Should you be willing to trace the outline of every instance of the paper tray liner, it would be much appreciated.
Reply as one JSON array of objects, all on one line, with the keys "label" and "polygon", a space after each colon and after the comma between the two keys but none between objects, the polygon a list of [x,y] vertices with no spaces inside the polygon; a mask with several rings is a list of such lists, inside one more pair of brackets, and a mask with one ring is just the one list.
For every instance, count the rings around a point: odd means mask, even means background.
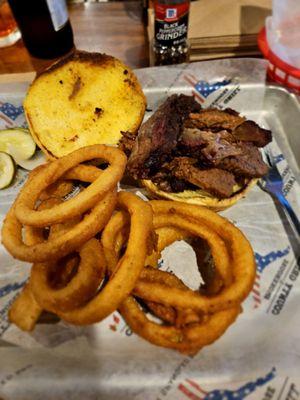
[{"label": "paper tray liner", "polygon": [[[257,264],[257,275],[253,290],[243,304],[243,313],[218,341],[202,350],[195,357],[187,357],[170,350],[155,347],[132,333],[117,311],[100,323],[86,327],[75,327],[63,322],[53,323],[39,323],[33,333],[24,333],[7,321],[7,311],[10,304],[22,288],[28,276],[30,265],[13,259],[1,246],[0,302],[0,398],[5,400],[100,399],[194,399],[297,399],[300,391],[300,315],[298,311],[300,298],[299,249],[286,221],[279,212],[270,196],[255,186],[246,198],[222,214],[228,218],[243,231],[253,246]],[[193,94],[203,106],[216,105],[222,108],[230,107],[255,120],[266,128],[275,121],[279,113],[278,109],[266,111],[264,101],[265,61],[252,59],[234,59],[190,64],[172,67],[152,68],[136,71],[148,100],[148,109],[154,110],[171,93]],[[300,188],[290,166],[297,166],[287,143],[279,148],[278,143],[286,143],[278,137],[280,129],[287,132],[290,125],[296,123],[295,118],[281,127],[279,123],[273,128],[274,139],[270,146],[283,177],[285,194],[299,216],[300,208]],[[200,278],[189,246],[180,242],[166,249],[163,255],[163,268],[170,268],[190,286],[199,284]],[[24,117],[21,106],[24,93],[24,85],[18,90],[19,84],[14,83],[12,92],[0,90],[0,128],[25,125]],[[27,175],[24,170],[19,169],[14,185],[0,192],[1,216],[2,220]],[[284,92],[287,101],[291,94]],[[135,187],[126,187],[135,192]]]}]

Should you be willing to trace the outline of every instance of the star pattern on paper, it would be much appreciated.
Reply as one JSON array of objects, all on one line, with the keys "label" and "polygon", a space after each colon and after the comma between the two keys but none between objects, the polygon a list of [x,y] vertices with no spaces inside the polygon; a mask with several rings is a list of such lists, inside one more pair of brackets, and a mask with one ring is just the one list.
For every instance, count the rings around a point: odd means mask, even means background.
[{"label": "star pattern on paper", "polygon": [[19,106],[17,107],[10,103],[6,102],[7,103],[0,103],[0,110],[1,112],[12,120],[16,120],[16,118],[24,112],[22,106]]}]

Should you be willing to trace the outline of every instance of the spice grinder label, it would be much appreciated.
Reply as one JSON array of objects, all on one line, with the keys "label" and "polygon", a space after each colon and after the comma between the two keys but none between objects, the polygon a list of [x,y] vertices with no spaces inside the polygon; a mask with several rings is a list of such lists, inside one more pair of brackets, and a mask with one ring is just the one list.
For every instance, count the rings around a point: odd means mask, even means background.
[{"label": "spice grinder label", "polygon": [[155,5],[155,40],[163,46],[171,47],[172,46],[177,46],[185,42],[187,37],[188,29],[189,2],[185,3],[172,5],[158,4]]}]

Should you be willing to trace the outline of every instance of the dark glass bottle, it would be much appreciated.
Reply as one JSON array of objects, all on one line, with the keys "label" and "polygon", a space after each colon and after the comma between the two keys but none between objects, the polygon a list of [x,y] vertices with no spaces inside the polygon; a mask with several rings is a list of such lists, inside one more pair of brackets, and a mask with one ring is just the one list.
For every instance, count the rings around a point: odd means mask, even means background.
[{"label": "dark glass bottle", "polygon": [[188,22],[190,2],[189,0],[154,0],[155,23],[153,48],[154,58],[154,65],[167,65],[187,62],[189,58],[189,45],[187,37],[188,31]]},{"label": "dark glass bottle", "polygon": [[34,56],[41,58],[53,58],[58,57],[66,53],[73,48],[73,34],[67,11],[65,0],[8,0],[15,18],[18,24],[25,45],[30,53]]},{"label": "dark glass bottle", "polygon": [[146,27],[148,24],[148,14],[149,0],[142,0],[142,18],[143,22],[145,25]]}]

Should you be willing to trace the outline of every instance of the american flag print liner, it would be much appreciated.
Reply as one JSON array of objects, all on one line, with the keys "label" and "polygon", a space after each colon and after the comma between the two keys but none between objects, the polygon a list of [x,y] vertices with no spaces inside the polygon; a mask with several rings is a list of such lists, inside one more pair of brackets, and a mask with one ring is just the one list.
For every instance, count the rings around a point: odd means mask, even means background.
[{"label": "american flag print liner", "polygon": [[1,125],[1,120],[2,120],[6,128],[10,128],[15,126],[15,122],[16,120],[19,116],[23,116],[23,109],[22,105],[18,106],[16,106],[9,102],[4,102],[0,101],[0,127]]},{"label": "american flag print liner", "polygon": [[200,385],[193,380],[187,379],[182,383],[178,384],[178,388],[185,396],[185,398],[193,400],[242,400],[246,398],[251,394],[258,388],[264,385],[272,380],[276,375],[276,369],[277,368],[273,367],[270,372],[263,376],[257,378],[257,379],[249,381],[243,384],[235,389],[216,389],[207,391]]},{"label": "american flag print liner", "polygon": [[193,95],[202,103],[213,93],[222,88],[223,88],[231,83],[233,81],[230,79],[225,79],[218,81],[206,82],[208,81],[202,80],[197,80],[197,79],[193,74],[189,73],[185,75],[184,76],[185,81],[192,86],[193,86]]},{"label": "american flag print liner", "polygon": [[257,268],[256,276],[254,284],[252,291],[252,295],[254,303],[254,308],[258,308],[262,303],[261,296],[261,278],[263,273],[265,269],[277,260],[287,255],[290,250],[289,246],[282,250],[277,250],[273,251],[273,250],[265,255],[262,255],[258,253],[255,253],[255,257]]},{"label": "american flag print liner", "polygon": [[[265,312],[264,286],[271,284],[276,271],[286,259],[290,262],[284,270],[294,269],[294,256],[291,250],[286,256],[277,255],[276,259],[260,270],[261,296],[262,303],[254,310],[253,292],[249,297],[238,320],[219,341],[205,349],[183,366],[170,384],[170,391],[162,392],[172,373],[185,358],[170,351],[160,350],[136,337],[133,333],[129,339],[124,331],[125,324],[117,313],[109,319],[102,326],[76,330],[76,334],[66,325],[39,325],[38,336],[26,336],[21,332],[17,332],[6,323],[8,301],[19,289],[0,298],[0,319],[4,324],[4,333],[0,332],[1,339],[13,345],[2,348],[0,354],[5,360],[0,369],[1,378],[7,376],[12,370],[31,364],[31,368],[25,371],[25,380],[16,375],[13,384],[0,385],[0,397],[13,398],[24,392],[24,383],[32,389],[32,400],[62,398],[68,394],[70,400],[81,398],[88,400],[96,398],[131,400],[154,400],[158,398],[171,400],[223,400],[227,399],[264,400],[300,400],[299,387],[299,315],[293,311],[298,302],[300,277],[294,284],[284,312],[276,317]],[[181,67],[146,69],[137,72],[148,100],[148,107],[154,110],[165,97],[167,92],[195,93],[203,100],[202,105],[231,107],[256,118],[258,111],[266,111],[273,121],[276,114],[263,108],[261,97],[263,91],[253,90],[252,84],[257,83],[258,89],[266,77],[261,71],[263,60],[233,60],[225,62],[193,63],[180,71]],[[232,211],[231,217],[251,240],[254,250],[260,258],[258,264],[272,252],[284,252],[289,244],[272,202],[268,197],[262,198],[258,188],[254,188],[249,197]],[[8,276],[3,269],[0,274],[2,293],[6,292],[17,282],[22,283],[28,274],[23,270],[19,280],[13,275]],[[276,160],[283,171],[291,163],[286,152],[274,143]],[[0,111],[0,125],[2,129],[8,124],[1,116],[10,121],[10,127],[23,125],[25,120],[22,113],[13,120]],[[299,186],[295,183],[288,194],[298,207]],[[18,103],[14,94],[1,99],[2,103],[9,103],[21,108],[22,97]],[[270,239],[268,234],[269,220],[276,219],[277,232]],[[257,225],[257,212],[248,212],[254,208],[262,207],[266,213]],[[64,343],[54,345],[50,339],[51,335],[63,335]],[[223,102],[239,84],[241,90],[227,103]],[[56,384],[58,375],[67,377],[60,386]],[[190,83],[184,79],[185,75],[195,79]],[[237,358],[237,345],[243,356]],[[246,336],[251,331],[252,341]],[[110,329],[109,325],[115,326],[116,330]],[[273,390],[269,398],[264,397]],[[277,371],[271,371],[274,364]],[[234,71],[239,71],[238,78]],[[116,340],[121,347],[116,347]],[[256,370],[258,363],[260,373]]]}]

